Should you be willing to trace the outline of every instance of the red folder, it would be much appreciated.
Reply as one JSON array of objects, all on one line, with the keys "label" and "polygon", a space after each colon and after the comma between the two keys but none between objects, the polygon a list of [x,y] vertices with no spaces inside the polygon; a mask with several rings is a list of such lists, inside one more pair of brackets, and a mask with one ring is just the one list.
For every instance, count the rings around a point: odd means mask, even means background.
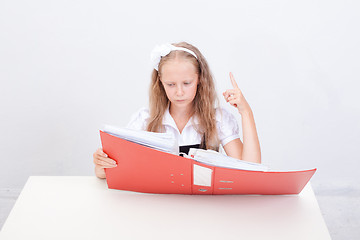
[{"label": "red folder", "polygon": [[[100,130],[100,134],[103,150],[109,157],[117,162],[117,167],[105,169],[108,188],[148,193],[179,194],[267,194],[275,195],[284,194],[296,194],[300,193],[317,169],[301,171],[293,171],[279,172],[269,171],[265,172],[261,171],[253,171],[234,169],[212,166],[200,163],[192,159],[183,157],[160,151],[132,142],[119,138],[104,132]],[[196,165],[211,170],[211,186],[198,185],[194,184],[194,166]]]}]

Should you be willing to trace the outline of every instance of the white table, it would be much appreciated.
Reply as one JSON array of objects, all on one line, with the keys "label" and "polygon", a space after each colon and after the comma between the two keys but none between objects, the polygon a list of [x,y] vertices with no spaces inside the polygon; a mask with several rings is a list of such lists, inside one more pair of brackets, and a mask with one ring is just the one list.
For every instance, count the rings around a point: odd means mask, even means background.
[{"label": "white table", "polygon": [[147,194],[108,189],[105,180],[101,180],[95,177],[54,177],[30,177],[4,225],[0,235],[2,240],[35,239],[77,239],[101,239],[105,240],[116,239],[165,239],[169,240],[182,239],[278,239],[308,239],[331,239],[310,184],[298,195],[269,196],[251,195],[233,195],[211,196]]}]

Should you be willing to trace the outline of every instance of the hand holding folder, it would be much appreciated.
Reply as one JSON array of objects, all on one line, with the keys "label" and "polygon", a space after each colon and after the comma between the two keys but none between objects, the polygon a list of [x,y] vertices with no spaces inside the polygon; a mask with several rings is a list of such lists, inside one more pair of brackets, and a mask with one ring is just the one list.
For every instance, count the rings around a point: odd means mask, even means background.
[{"label": "hand holding folder", "polygon": [[194,159],[180,156],[165,152],[123,139],[102,131],[100,131],[101,140],[104,152],[118,163],[118,167],[106,169],[106,177],[109,188],[115,189],[149,193],[184,194],[299,194],[316,170],[316,169],[301,171],[289,171],[285,172],[242,170],[217,166],[199,162]]}]

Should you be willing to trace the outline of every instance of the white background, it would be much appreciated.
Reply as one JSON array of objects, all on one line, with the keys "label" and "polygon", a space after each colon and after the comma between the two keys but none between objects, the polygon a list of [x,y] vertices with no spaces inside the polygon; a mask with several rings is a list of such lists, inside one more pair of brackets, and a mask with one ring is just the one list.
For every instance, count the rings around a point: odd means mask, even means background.
[{"label": "white background", "polygon": [[[314,167],[319,168],[312,180],[314,186],[324,186],[328,184],[354,185],[360,181],[359,168],[360,125],[359,68],[360,64],[359,3],[355,1],[284,1],[170,1],[59,1],[36,0],[32,1],[0,1],[0,188],[22,188],[29,175],[93,175],[92,153],[100,146],[99,129],[104,123],[125,126],[134,112],[141,107],[147,106],[151,67],[149,60],[152,48],[158,43],[186,41],[198,47],[207,59],[216,80],[216,85],[222,105],[226,104],[220,93],[232,86],[227,73],[232,70],[240,88],[251,106],[254,113],[262,150],[263,163],[274,169],[306,169]],[[240,124],[241,118],[233,108]]]}]

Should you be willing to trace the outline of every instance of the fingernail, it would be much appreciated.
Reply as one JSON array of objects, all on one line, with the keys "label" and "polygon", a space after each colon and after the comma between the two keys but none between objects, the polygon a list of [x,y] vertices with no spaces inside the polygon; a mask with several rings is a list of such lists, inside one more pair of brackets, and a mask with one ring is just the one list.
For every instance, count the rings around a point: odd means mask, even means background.
[{"label": "fingernail", "polygon": [[103,155],[104,157],[108,157],[108,155],[104,153]]}]

